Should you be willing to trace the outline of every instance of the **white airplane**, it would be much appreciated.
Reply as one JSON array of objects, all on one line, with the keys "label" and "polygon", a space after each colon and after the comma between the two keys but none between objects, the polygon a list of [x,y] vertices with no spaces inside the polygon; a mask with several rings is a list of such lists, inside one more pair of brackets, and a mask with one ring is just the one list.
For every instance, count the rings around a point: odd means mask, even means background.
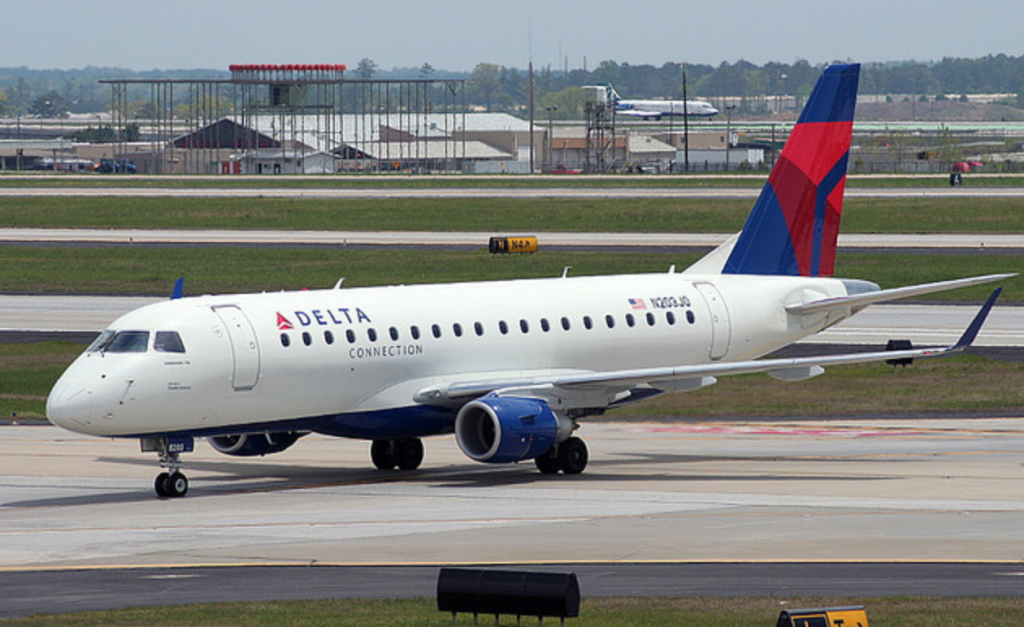
[{"label": "white airplane", "polygon": [[873,303],[998,280],[1013,274],[991,275],[885,290],[867,281],[831,278],[847,167],[859,65],[839,65],[826,69],[740,234],[684,271],[648,274],[341,289],[253,294],[181,297],[180,281],[171,300],[143,307],[114,321],[59,379],[46,402],[49,420],[67,429],[97,436],[140,439],[143,451],[157,452],[163,471],[154,486],[159,496],[181,497],[189,490],[180,455],[193,449],[195,437],[205,437],[217,451],[238,457],[282,452],[308,433],[372,440],[371,459],[376,468],[412,470],[423,461],[422,437],[453,432],[463,453],[481,463],[509,463],[533,459],[541,473],[580,474],[589,462],[586,444],[574,434],[581,418],[666,391],[694,390],[712,385],[721,376],[762,371],[785,381],[818,376],[827,365],[938,356],[959,352],[973,341],[997,295],[996,290],[957,343],[952,346],[792,359],[759,359],[775,350],[839,322]]},{"label": "white airplane", "polygon": [[720,112],[709,103],[702,100],[659,100],[647,99],[643,100],[629,99],[622,99],[614,88],[610,84],[603,86],[589,86],[585,89],[595,89],[604,103],[613,105],[616,115],[658,120],[666,116],[712,117]]}]

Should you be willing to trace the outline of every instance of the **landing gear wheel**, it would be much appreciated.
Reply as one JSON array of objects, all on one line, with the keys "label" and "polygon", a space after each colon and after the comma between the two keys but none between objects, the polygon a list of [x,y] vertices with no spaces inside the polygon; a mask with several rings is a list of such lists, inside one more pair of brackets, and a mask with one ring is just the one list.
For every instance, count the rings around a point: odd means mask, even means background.
[{"label": "landing gear wheel", "polygon": [[567,475],[581,474],[586,467],[589,459],[589,454],[585,442],[579,438],[575,437],[571,437],[558,446],[558,464],[563,473]]},{"label": "landing gear wheel", "polygon": [[397,464],[394,441],[392,440],[374,440],[371,445],[370,454],[372,462],[377,469],[382,470],[393,470]]},{"label": "landing gear wheel", "polygon": [[173,472],[166,477],[163,483],[163,488],[164,496],[175,498],[183,497],[187,494],[189,485],[187,477],[182,472]]},{"label": "landing gear wheel", "polygon": [[422,462],[424,457],[424,448],[421,440],[417,438],[407,438],[394,441],[394,445],[393,449],[395,462],[400,470],[416,470]]},{"label": "landing gear wheel", "polygon": [[157,495],[161,498],[169,497],[169,495],[165,490],[165,483],[171,474],[167,472],[161,472],[156,478],[154,484],[154,488]]},{"label": "landing gear wheel", "polygon": [[560,465],[558,451],[558,445],[552,447],[549,451],[534,459],[536,466],[541,473],[545,475],[554,475],[558,473],[560,469]]}]

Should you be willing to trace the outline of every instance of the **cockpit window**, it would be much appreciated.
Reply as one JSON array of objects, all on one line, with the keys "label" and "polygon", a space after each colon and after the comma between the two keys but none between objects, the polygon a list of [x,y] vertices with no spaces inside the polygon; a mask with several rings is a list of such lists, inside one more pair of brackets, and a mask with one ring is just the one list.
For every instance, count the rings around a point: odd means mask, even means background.
[{"label": "cockpit window", "polygon": [[87,352],[97,352],[103,350],[106,345],[108,344],[115,334],[115,332],[111,330],[105,330],[88,346]]},{"label": "cockpit window", "polygon": [[88,350],[92,352],[131,353],[145,353],[148,347],[149,331],[116,331],[106,330],[93,343]]},{"label": "cockpit window", "polygon": [[179,334],[173,331],[157,331],[155,337],[154,344],[154,348],[157,352],[172,353],[186,353],[185,348]]}]

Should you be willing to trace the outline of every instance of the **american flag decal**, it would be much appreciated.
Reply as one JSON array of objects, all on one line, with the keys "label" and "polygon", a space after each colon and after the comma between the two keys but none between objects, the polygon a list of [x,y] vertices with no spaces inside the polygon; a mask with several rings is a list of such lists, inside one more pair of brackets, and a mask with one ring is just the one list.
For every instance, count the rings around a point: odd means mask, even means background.
[{"label": "american flag decal", "polygon": [[634,310],[643,310],[647,309],[644,299],[634,298],[627,299]]}]

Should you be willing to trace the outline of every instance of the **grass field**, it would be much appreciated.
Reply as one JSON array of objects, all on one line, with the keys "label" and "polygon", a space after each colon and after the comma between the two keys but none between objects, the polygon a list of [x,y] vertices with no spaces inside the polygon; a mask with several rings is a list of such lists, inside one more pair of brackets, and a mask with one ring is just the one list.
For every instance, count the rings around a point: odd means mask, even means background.
[{"label": "grass field", "polygon": [[[282,249],[228,247],[172,248],[155,247],[46,247],[0,246],[0,292],[17,293],[167,295],[177,276],[186,276],[186,293],[225,293],[331,287],[343,276],[347,287],[560,276],[567,265],[572,276],[630,273],[664,272],[674,264],[680,271],[701,256],[694,253],[585,252],[542,250],[536,254],[513,256],[489,255],[484,248],[471,251],[426,250]],[[978,255],[878,254],[844,253],[837,257],[836,276],[867,279],[888,287],[998,272],[1015,272],[1024,268],[1024,255]],[[982,302],[992,288],[982,286],[929,295],[929,301]],[[1024,278],[1018,277],[1002,282],[1006,289],[1001,304],[1024,302]]]},{"label": "grass field", "polygon": [[[774,627],[781,610],[863,605],[870,624],[879,627],[934,627],[951,626],[1019,627],[1024,611],[1024,598],[941,598],[901,597],[860,599],[838,598],[683,598],[679,599],[647,598],[587,598],[584,594],[579,617],[565,620],[567,627],[766,627]],[[263,602],[210,604],[52,615],[0,620],[0,626],[21,627],[74,627],[97,625],[108,627],[130,627],[156,625],[163,627],[223,627],[242,625],[249,627],[439,627],[495,624],[492,616],[481,616],[477,624],[471,615],[459,615],[454,622],[450,615],[438,612],[433,599],[393,600],[267,601]],[[517,625],[515,616],[502,616],[499,625]],[[536,618],[523,617],[521,625],[537,625]],[[557,625],[557,619],[548,618],[543,625]]]},{"label": "grass field", "polygon": [[[549,231],[628,232],[732,233],[741,229],[753,202],[747,199],[499,199],[394,199],[80,197],[11,197],[0,203],[0,227],[123,228],[185,228],[410,231],[522,231],[539,235]],[[848,199],[844,205],[842,233],[1024,233],[1024,200],[1012,198],[972,199],[967,198],[911,199]]]}]

